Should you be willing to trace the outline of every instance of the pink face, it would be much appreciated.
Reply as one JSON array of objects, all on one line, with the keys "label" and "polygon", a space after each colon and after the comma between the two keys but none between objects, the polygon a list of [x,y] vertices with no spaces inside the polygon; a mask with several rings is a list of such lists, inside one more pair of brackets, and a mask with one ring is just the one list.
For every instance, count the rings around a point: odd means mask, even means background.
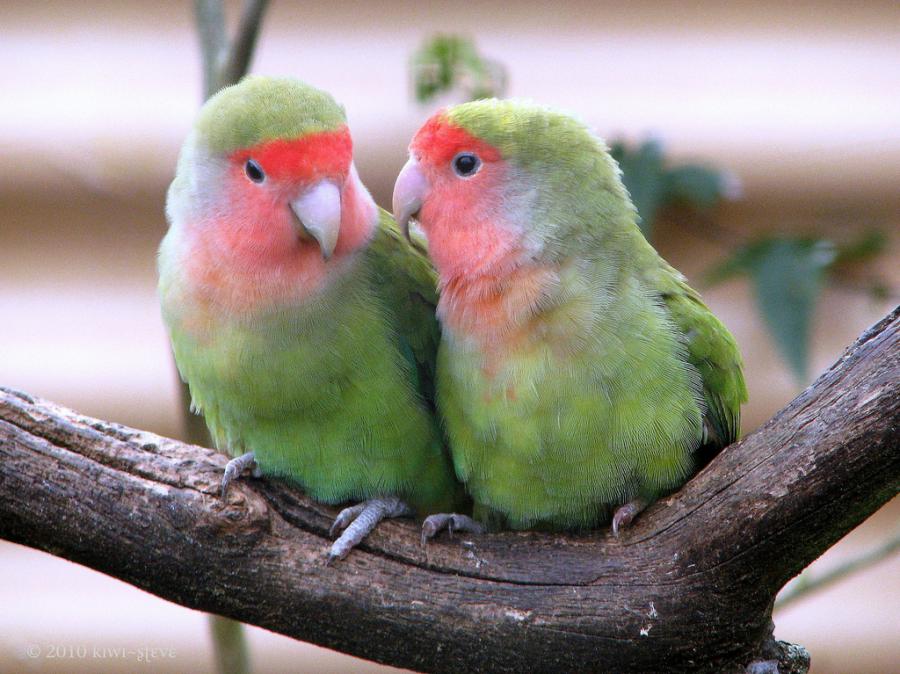
[{"label": "pink face", "polygon": [[[246,255],[257,253],[270,255],[278,251],[294,253],[298,247],[311,253],[318,246],[326,259],[332,254],[337,240],[317,242],[318,237],[304,236],[303,228],[298,228],[296,209],[291,207],[306,193],[320,184],[331,184],[337,200],[332,209],[334,217],[340,217],[340,187],[345,183],[352,157],[352,144],[348,130],[344,127],[336,131],[309,135],[298,139],[279,139],[233,152],[228,158],[228,191],[231,198],[230,217],[238,221],[238,227],[227,227],[232,244]],[[332,236],[337,237],[339,223],[335,223]]]},{"label": "pink face", "polygon": [[186,263],[195,287],[214,301],[237,309],[251,308],[264,299],[273,302],[297,299],[317,290],[335,263],[367,242],[378,218],[376,208],[352,166],[352,144],[346,128],[289,140],[275,140],[231,153],[222,172],[209,174],[219,189],[206,191],[212,197],[200,211],[199,219],[191,229],[190,255]]},{"label": "pink face", "polygon": [[394,193],[394,214],[401,226],[406,226],[410,218],[417,216],[429,243],[429,252],[444,282],[457,277],[500,273],[520,249],[521,229],[510,221],[505,205],[504,194],[508,180],[508,166],[497,149],[448,121],[443,114],[438,113],[419,130],[410,146],[410,160],[398,176]]}]

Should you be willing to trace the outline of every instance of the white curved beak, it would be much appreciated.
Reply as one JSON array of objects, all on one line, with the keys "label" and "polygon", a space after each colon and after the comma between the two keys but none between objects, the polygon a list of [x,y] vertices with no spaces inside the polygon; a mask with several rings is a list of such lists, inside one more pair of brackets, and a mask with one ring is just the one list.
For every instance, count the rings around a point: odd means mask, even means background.
[{"label": "white curved beak", "polygon": [[409,239],[409,220],[416,216],[421,208],[422,204],[430,189],[430,185],[427,179],[421,171],[415,158],[411,157],[398,175],[394,188],[392,203],[393,214],[404,235]]},{"label": "white curved beak", "polygon": [[334,251],[340,231],[341,217],[341,193],[339,187],[330,181],[322,180],[314,185],[300,197],[290,202],[290,207],[298,219],[303,231],[317,241],[320,247],[323,259],[328,260]]}]

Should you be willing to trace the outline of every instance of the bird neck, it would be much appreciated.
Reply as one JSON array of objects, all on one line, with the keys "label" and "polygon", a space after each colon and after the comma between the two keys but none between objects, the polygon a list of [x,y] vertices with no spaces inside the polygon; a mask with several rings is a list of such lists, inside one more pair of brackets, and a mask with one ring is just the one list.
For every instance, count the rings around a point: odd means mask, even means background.
[{"label": "bird neck", "polygon": [[578,259],[569,258],[555,263],[530,261],[497,275],[481,274],[449,279],[442,283],[438,314],[451,347],[480,353],[483,373],[490,379],[501,372],[510,360],[540,351],[558,362],[564,362],[583,352],[593,328],[609,309],[608,304],[615,296],[612,291],[618,271],[610,267],[599,273]]}]

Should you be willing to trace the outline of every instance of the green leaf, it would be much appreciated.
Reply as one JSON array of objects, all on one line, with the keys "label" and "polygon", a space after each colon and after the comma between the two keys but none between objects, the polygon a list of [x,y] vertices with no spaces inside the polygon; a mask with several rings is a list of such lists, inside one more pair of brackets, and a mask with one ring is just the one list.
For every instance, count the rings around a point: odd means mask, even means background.
[{"label": "green leaf", "polygon": [[667,188],[666,170],[663,164],[663,145],[657,140],[648,140],[633,151],[628,150],[623,143],[614,143],[611,147],[611,154],[618,162],[623,174],[622,178],[640,217],[639,225],[644,236],[649,240],[652,232],[652,227],[658,211],[665,199]]},{"label": "green leaf", "polygon": [[666,196],[667,200],[683,202],[698,208],[710,208],[716,205],[726,194],[726,181],[722,173],[712,168],[698,165],[683,165],[671,169],[666,176]]},{"label": "green leaf", "polygon": [[667,168],[662,145],[659,141],[650,139],[631,151],[623,142],[611,143],[610,152],[621,168],[623,181],[640,216],[639,225],[644,236],[649,239],[652,232],[654,223],[660,209],[671,203],[680,202],[696,208],[709,208],[715,205],[724,197],[737,190],[737,181],[710,167],[690,164]]},{"label": "green leaf", "polygon": [[748,273],[749,266],[747,258],[749,254],[746,248],[740,248],[732,254],[733,255],[706,272],[702,280],[702,285],[706,287],[712,287],[732,278]]},{"label": "green leaf", "polygon": [[868,289],[868,293],[870,298],[875,301],[887,301],[891,296],[891,288],[885,283],[881,281],[877,281],[872,283]]},{"label": "green leaf", "polygon": [[862,234],[858,240],[845,244],[839,245],[837,251],[836,264],[850,264],[868,260],[883,252],[887,244],[887,237],[882,231],[874,230]]},{"label": "green leaf", "polygon": [[423,104],[439,95],[458,89],[465,100],[502,96],[506,87],[506,70],[500,63],[481,56],[471,40],[457,35],[436,35],[424,43],[412,56],[412,76],[416,100]]},{"label": "green leaf", "polygon": [[836,251],[832,243],[823,239],[778,237],[764,239],[736,250],[732,257],[708,275],[712,282],[719,282],[740,273],[746,273],[751,277],[759,310],[779,349],[799,381],[806,382],[808,374],[808,355],[812,320],[826,271],[836,258]]}]

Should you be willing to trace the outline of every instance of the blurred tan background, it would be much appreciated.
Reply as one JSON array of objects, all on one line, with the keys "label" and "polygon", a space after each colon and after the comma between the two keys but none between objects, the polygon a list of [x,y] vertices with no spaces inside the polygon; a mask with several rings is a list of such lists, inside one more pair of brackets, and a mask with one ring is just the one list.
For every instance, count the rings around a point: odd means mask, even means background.
[{"label": "blurred tan background", "polygon": [[[297,76],[330,91],[348,110],[361,176],[384,207],[411,134],[431,111],[412,102],[406,65],[413,49],[438,30],[472,35],[485,55],[505,63],[510,73],[510,95],[534,98],[577,113],[607,138],[659,136],[675,160],[701,159],[740,176],[744,197],[717,210],[716,220],[740,237],[762,232],[811,231],[839,236],[876,227],[890,235],[889,249],[873,264],[895,289],[899,286],[900,209],[900,3],[842,3],[673,3],[416,2],[300,3],[274,0],[263,26],[254,72]],[[75,407],[78,411],[169,435],[179,434],[175,377],[155,298],[155,249],[165,229],[163,203],[178,149],[200,101],[200,63],[189,2],[37,2],[4,0],[0,7],[0,158],[0,382]],[[71,564],[12,544],[0,543],[0,672],[212,671],[205,617]],[[776,636],[810,648],[815,674],[900,672],[900,558],[896,556],[829,589],[775,614]],[[747,363],[751,402],[745,409],[744,431],[752,430],[800,392],[759,319],[747,281],[737,280],[705,292],[708,303],[735,333]],[[811,372],[819,374],[862,330],[893,308],[846,284],[827,287],[816,312]],[[384,669],[253,628],[249,636],[254,671],[340,672]],[[654,240],[665,257],[695,281],[729,249],[664,219]],[[895,500],[814,565],[824,571],[897,532],[900,504]],[[141,648],[169,649],[152,663],[140,662]]]}]

